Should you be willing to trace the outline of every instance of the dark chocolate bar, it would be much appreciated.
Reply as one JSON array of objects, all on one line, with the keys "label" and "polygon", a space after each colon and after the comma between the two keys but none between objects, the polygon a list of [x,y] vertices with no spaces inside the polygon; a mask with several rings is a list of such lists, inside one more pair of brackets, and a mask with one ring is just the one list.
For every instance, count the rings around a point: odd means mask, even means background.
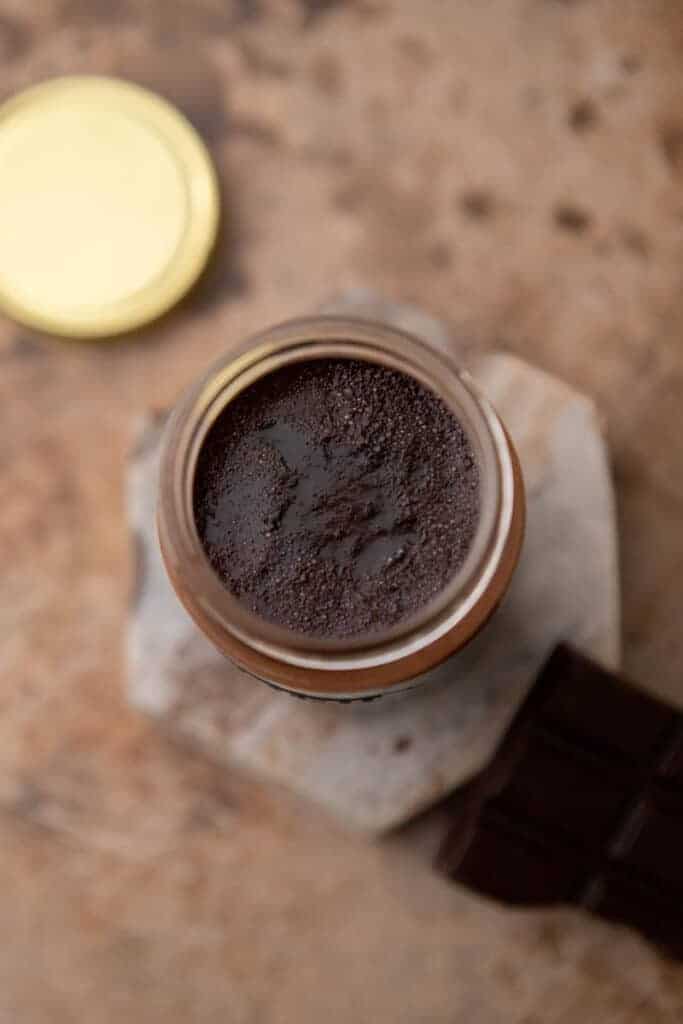
[{"label": "dark chocolate bar", "polygon": [[437,859],[438,867],[454,879],[503,902],[520,905],[577,904],[604,916],[636,927],[675,956],[683,959],[683,714],[626,683],[564,646],[553,654],[486,769],[453,803],[452,823]]}]

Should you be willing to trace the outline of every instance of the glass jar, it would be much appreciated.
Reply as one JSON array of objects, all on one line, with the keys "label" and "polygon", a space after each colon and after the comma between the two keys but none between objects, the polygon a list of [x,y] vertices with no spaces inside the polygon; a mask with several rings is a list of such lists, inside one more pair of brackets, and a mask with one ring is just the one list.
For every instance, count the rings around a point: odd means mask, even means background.
[{"label": "glass jar", "polygon": [[[518,458],[501,420],[467,373],[417,338],[384,324],[350,318],[314,317],[286,322],[258,334],[214,363],[181,397],[166,426],[161,459],[158,510],[159,541],[166,569],[179,599],[205,635],[244,671],[274,686],[302,696],[336,700],[366,699],[419,685],[424,674],[456,653],[481,630],[507,591],[521,549],[525,518],[524,488]],[[447,586],[417,613],[390,628],[349,639],[322,638],[292,632],[253,614],[228,591],[209,563],[199,537],[193,513],[193,484],[198,455],[210,428],[228,403],[256,380],[288,364],[327,358],[363,360],[402,371],[436,393],[462,424],[472,446],[480,471],[480,513],[476,532],[465,562]],[[457,666],[454,662],[453,685],[457,685]]]}]

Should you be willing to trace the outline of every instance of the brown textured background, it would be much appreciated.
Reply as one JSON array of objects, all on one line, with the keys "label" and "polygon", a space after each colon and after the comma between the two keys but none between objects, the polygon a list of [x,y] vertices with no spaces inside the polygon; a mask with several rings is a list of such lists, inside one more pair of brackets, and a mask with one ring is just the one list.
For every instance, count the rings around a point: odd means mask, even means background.
[{"label": "brown textured background", "polygon": [[683,970],[664,964],[637,939],[571,913],[515,914],[488,907],[436,878],[398,841],[374,849],[344,835],[291,799],[221,775],[169,746],[124,705],[122,639],[130,581],[122,496],[125,456],[138,412],[167,404],[210,357],[253,328],[313,308],[333,291],[358,283],[419,304],[451,322],[463,346],[507,348],[559,374],[597,398],[614,452],[622,544],[625,668],[637,680],[683,705],[683,65],[683,7],[675,0],[233,0],[0,0],[0,96],[54,74],[79,71],[122,74],[160,90],[187,112],[212,147],[224,183],[226,221],[214,263],[197,289],[176,312],[138,337],[94,346],[53,341],[0,321],[0,841],[0,1023],[118,1020],[266,1022],[496,1022],[679,1021],[683,1015]]}]

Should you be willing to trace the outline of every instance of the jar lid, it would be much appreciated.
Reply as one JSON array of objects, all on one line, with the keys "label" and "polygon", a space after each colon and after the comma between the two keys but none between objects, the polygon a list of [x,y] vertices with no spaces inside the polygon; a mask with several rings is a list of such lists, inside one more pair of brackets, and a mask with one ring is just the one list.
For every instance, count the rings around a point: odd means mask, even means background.
[{"label": "jar lid", "polygon": [[17,321],[60,335],[85,338],[103,337],[127,331],[160,316],[181,298],[201,273],[216,237],[219,213],[219,194],[214,168],[206,147],[188,120],[160,96],[135,85],[113,78],[80,76],[53,79],[20,93],[0,107],[0,307]]}]

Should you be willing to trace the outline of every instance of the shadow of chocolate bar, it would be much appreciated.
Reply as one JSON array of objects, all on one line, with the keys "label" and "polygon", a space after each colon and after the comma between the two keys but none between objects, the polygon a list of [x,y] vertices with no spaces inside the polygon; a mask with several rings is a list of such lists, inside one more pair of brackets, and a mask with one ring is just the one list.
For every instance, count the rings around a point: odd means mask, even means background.
[{"label": "shadow of chocolate bar", "polygon": [[487,768],[454,805],[450,828],[437,859],[437,866],[455,880],[503,902],[519,905],[578,904],[600,915],[636,927],[675,956],[683,959],[683,714],[627,684],[570,649],[558,648],[547,664]]}]

